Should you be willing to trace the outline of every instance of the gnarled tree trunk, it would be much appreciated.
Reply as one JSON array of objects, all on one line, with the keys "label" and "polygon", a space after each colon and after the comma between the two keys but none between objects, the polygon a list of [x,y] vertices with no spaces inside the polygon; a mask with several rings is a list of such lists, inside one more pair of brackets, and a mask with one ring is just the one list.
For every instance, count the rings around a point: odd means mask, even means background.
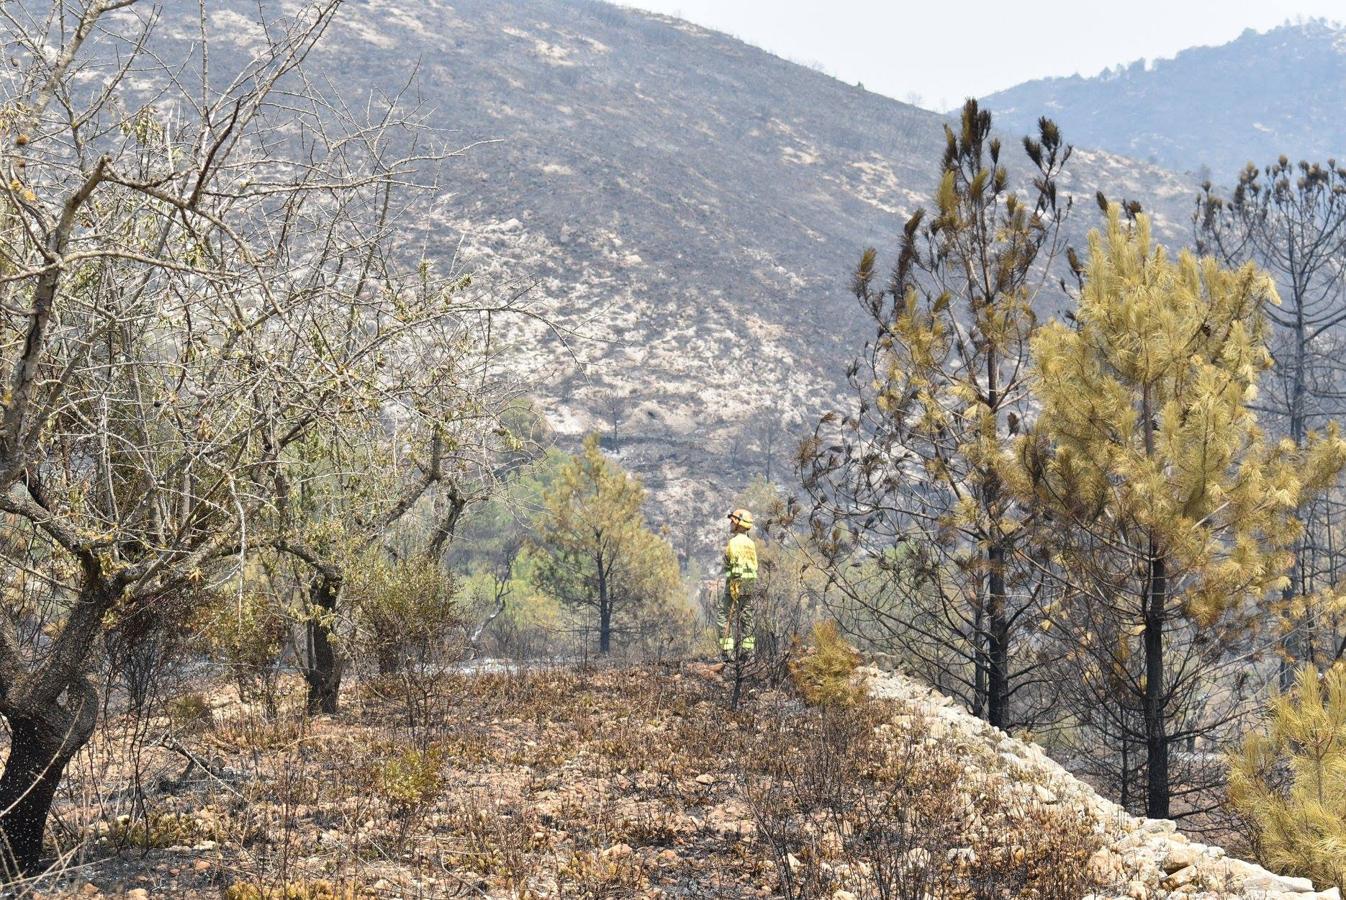
[{"label": "gnarled tree trunk", "polygon": [[310,592],[311,609],[307,624],[307,657],[304,674],[308,686],[307,705],[309,713],[334,714],[338,712],[340,686],[344,665],[337,653],[332,640],[332,620],[335,614],[341,582],[340,577],[321,572],[311,581]]},{"label": "gnarled tree trunk", "polygon": [[55,794],[68,763],[92,735],[96,722],[99,695],[85,676],[79,674],[66,688],[61,699],[37,708],[0,708],[11,730],[10,752],[0,779],[0,874],[11,876],[34,872],[40,865],[45,827]]}]

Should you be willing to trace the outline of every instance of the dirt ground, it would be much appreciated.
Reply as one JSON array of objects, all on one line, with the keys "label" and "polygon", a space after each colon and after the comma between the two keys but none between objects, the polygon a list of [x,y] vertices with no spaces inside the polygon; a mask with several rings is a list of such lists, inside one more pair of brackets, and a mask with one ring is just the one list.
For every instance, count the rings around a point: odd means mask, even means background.
[{"label": "dirt ground", "polygon": [[944,896],[1070,897],[1093,847],[1076,822],[1033,819],[1021,833],[987,824],[1022,814],[954,789],[975,761],[935,750],[920,734],[895,734],[892,705],[866,702],[849,707],[814,708],[785,687],[759,686],[732,712],[723,678],[702,664],[635,668],[390,678],[351,684],[338,716],[306,718],[298,713],[298,685],[273,716],[244,703],[227,684],[179,696],[153,719],[112,718],[71,770],[50,832],[64,859],[63,873],[20,887],[17,896],[162,897],[310,900],[353,897],[421,898],[866,896],[897,859],[903,876],[962,885]]}]

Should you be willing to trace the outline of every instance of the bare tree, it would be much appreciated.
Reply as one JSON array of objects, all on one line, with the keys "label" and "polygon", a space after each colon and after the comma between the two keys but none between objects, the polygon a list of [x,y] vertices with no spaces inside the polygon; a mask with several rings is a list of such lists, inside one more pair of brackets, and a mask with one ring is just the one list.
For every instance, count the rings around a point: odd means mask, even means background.
[{"label": "bare tree", "polygon": [[620,428],[628,416],[632,402],[632,395],[630,390],[622,391],[616,388],[602,390],[596,397],[598,407],[608,427],[608,433],[606,437],[606,444],[614,450],[618,447],[620,440]]},{"label": "bare tree", "polygon": [[[166,64],[145,49],[157,17],[129,0],[93,0],[87,4],[0,5],[15,65],[0,76],[0,171],[0,376],[6,383],[0,420],[0,549],[9,563],[0,615],[0,712],[10,727],[10,749],[0,781],[0,868],[12,874],[39,866],[46,819],[66,765],[93,732],[99,703],[91,672],[95,649],[113,618],[216,598],[210,585],[236,581],[249,552],[284,541],[281,485],[301,444],[344,403],[382,411],[416,399],[380,367],[386,353],[432,344],[469,315],[490,315],[491,303],[472,313],[434,289],[432,304],[406,286],[417,276],[393,272],[401,257],[388,252],[398,193],[435,168],[446,152],[411,135],[418,127],[393,113],[369,117],[323,101],[299,68],[332,19],[339,0],[318,0],[269,25],[265,47],[223,79],[211,63],[209,23],[201,6],[200,33],[186,65]],[[460,345],[448,343],[422,365],[447,372]]]},{"label": "bare tree", "polygon": [[776,407],[760,409],[753,415],[749,428],[750,438],[756,449],[762,477],[768,482],[773,482],[781,473],[793,447],[792,430],[799,422],[784,410]]},{"label": "bare tree", "polygon": [[[1225,197],[1207,180],[1198,197],[1193,221],[1199,252],[1217,255],[1231,265],[1252,261],[1273,275],[1281,295],[1281,305],[1268,307],[1267,316],[1276,329],[1270,346],[1276,363],[1262,408],[1279,418],[1297,447],[1303,447],[1309,430],[1333,422],[1340,413],[1341,369],[1335,354],[1338,327],[1346,320],[1346,170],[1331,159],[1324,164],[1302,161],[1294,163],[1284,156],[1261,169],[1250,164],[1239,175],[1234,189]],[[1316,516],[1306,519],[1306,534],[1293,549],[1296,560],[1282,599],[1292,630],[1285,640],[1287,656],[1322,662],[1315,634],[1321,613],[1308,601],[1306,615],[1291,615],[1291,607],[1327,585],[1320,576],[1335,564],[1314,551],[1324,543],[1328,502],[1315,503]],[[1288,688],[1294,674],[1288,660],[1281,668],[1282,688]]]}]

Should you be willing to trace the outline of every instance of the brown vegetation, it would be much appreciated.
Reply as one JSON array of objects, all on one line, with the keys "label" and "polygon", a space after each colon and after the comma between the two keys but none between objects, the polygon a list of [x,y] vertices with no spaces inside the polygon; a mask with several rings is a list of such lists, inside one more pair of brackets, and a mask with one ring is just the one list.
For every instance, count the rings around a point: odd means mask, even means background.
[{"label": "brown vegetation", "polygon": [[723,683],[696,666],[444,676],[437,692],[454,703],[425,750],[423,731],[409,728],[395,693],[399,680],[362,683],[346,699],[343,717],[304,720],[301,682],[286,682],[278,719],[267,720],[263,704],[214,703],[210,716],[162,717],[150,731],[166,738],[139,751],[133,768],[119,720],[110,721],[79,761],[54,836],[70,865],[59,883],[30,884],[33,896],[147,891],[154,896],[273,898],[490,896],[509,897],[751,896],[915,897],[935,889],[940,897],[1079,897],[1097,839],[1076,812],[1035,808],[985,785],[968,786],[964,769],[989,765],[964,746],[933,740],[891,703],[810,706],[791,693],[761,691],[729,713]]}]

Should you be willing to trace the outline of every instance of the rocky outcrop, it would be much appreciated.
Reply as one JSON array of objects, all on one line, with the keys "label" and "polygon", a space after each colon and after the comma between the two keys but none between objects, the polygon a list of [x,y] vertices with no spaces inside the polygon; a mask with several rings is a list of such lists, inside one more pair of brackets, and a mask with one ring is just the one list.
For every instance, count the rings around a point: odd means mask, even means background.
[{"label": "rocky outcrop", "polygon": [[1150,900],[1154,898],[1278,900],[1341,900],[1337,888],[1319,891],[1306,879],[1277,875],[1257,865],[1227,856],[1222,848],[1191,841],[1171,821],[1135,818],[1079,780],[1036,746],[1011,737],[974,716],[953,701],[901,675],[876,669],[865,669],[870,691],[876,698],[896,700],[909,711],[902,715],[919,717],[929,739],[960,744],[986,763],[985,777],[1001,778],[1043,805],[1068,804],[1085,811],[1104,843],[1089,863],[1109,891],[1089,896],[1088,900]]}]

